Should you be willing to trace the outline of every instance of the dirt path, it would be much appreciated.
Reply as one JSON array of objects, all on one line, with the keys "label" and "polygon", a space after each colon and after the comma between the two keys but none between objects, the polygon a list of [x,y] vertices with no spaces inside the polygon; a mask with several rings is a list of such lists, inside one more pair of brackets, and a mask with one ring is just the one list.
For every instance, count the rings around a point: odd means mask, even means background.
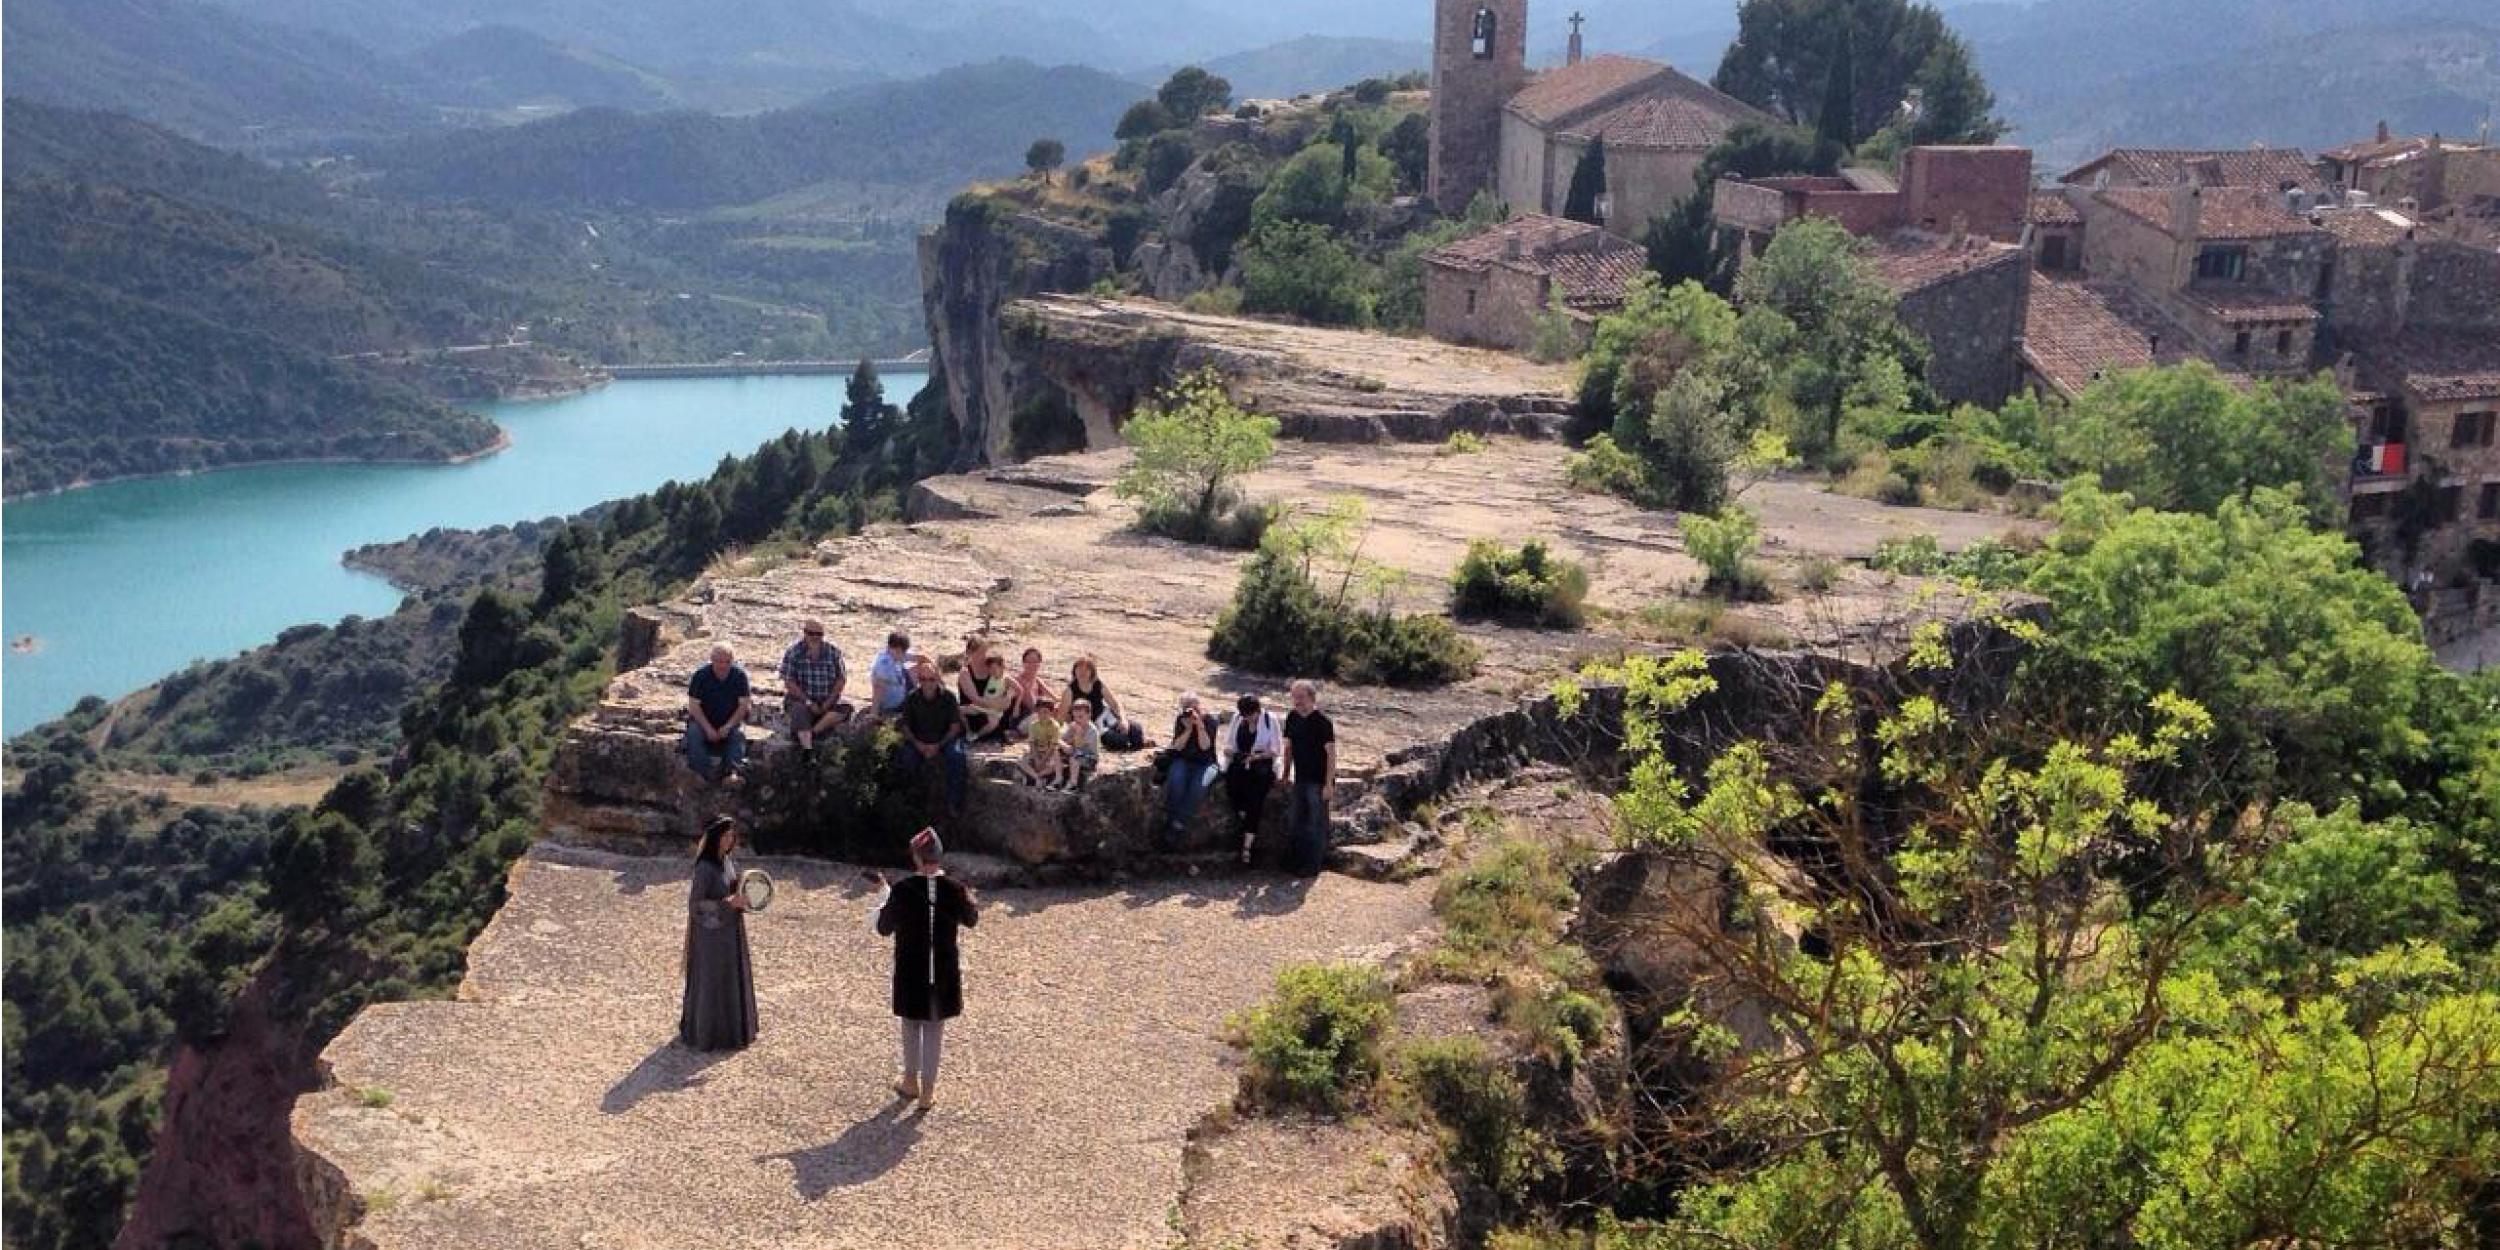
[{"label": "dirt path", "polygon": [[373,1209],[358,1231],[383,1250],[550,1246],[635,1250],[692,1247],[1162,1247],[1172,1243],[1185,1131],[1236,1088],[1236,1058],[1223,1040],[1226,1018],[1262,997],[1277,967],[1309,958],[1384,959],[1428,929],[1430,884],[1376,885],[1330,875],[1307,885],[1268,877],[1088,890],[1003,891],[991,896],[968,953],[969,1015],[950,1030],[940,1108],[924,1121],[897,1114],[885,946],[867,931],[868,890],[851,873],[824,866],[771,865],[783,888],[773,911],[751,922],[764,1034],[750,1051],[712,1061],[672,1047],[684,914],[685,864],[542,848],[523,863],[510,901],[477,945],[461,1001],[371,1007],[325,1053],[341,1087],[303,1100],[294,1114],[298,1141],[340,1169]]}]

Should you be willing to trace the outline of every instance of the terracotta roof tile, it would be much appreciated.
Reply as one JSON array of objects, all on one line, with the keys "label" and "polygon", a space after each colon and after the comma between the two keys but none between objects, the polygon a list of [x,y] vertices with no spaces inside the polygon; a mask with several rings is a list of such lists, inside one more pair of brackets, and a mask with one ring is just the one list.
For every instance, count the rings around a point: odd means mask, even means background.
[{"label": "terracotta roof tile", "polygon": [[2467,331],[2414,331],[2398,337],[2364,340],[2355,346],[2366,376],[2396,381],[2423,400],[2439,402],[2500,399],[2500,335]]},{"label": "terracotta roof tile", "polygon": [[2347,244],[2366,246],[2392,246],[2405,238],[2410,228],[2404,219],[2385,209],[2353,209],[2327,212],[2312,218],[2323,228]]},{"label": "terracotta roof tile", "polygon": [[2308,157],[2298,150],[2268,148],[2207,150],[2116,148],[2059,178],[2062,183],[2088,183],[2096,171],[2107,165],[2114,185],[2169,186],[2179,182],[2190,166],[2209,160],[2218,171],[2221,185],[2280,189],[2286,184],[2315,188],[2324,184]]},{"label": "terracotta roof tile", "polygon": [[2026,254],[2018,248],[1974,236],[1957,244],[1915,232],[1903,231],[1879,240],[1869,258],[1877,274],[1896,294],[1904,295],[2002,263],[2027,263]]},{"label": "terracotta roof tile", "polygon": [[2061,393],[2071,397],[2105,374],[2149,367],[2157,363],[2151,331],[2122,314],[2106,296],[2079,282],[2058,281],[2036,273],[2032,274],[2023,350],[2027,363]]},{"label": "terracotta roof tile", "polygon": [[1605,110],[1590,119],[1572,125],[1566,133],[1602,138],[1609,147],[1707,151],[1746,117],[1737,111],[1716,107],[1704,101],[1677,96],[1642,96]]},{"label": "terracotta roof tile", "polygon": [[2228,324],[2245,324],[2316,320],[2319,315],[2314,305],[2309,302],[2275,292],[2253,287],[2204,284],[2192,284],[2180,294],[2183,300]]},{"label": "terracotta roof tile", "polygon": [[2062,193],[2051,191],[2036,191],[2031,195],[2027,221],[2039,225],[2064,226],[2081,225],[2084,219]]},{"label": "terracotta roof tile", "polygon": [[[1587,311],[1618,307],[1631,280],[1647,265],[1646,249],[1592,225],[1534,214],[1518,217],[1472,236],[1454,241],[1425,254],[1426,263],[1480,273],[1498,265],[1552,278],[1566,306]],[[1514,239],[1519,253],[1510,255]]]},{"label": "terracotta roof tile", "polygon": [[[2297,236],[2318,230],[2304,217],[2292,215],[2279,192],[2258,187],[2208,187],[2201,190],[2198,239],[2232,241]],[[2167,233],[2171,232],[2173,187],[2125,188],[2114,187],[2095,192],[2097,198]]]},{"label": "terracotta roof tile", "polygon": [[1559,124],[1625,90],[1665,72],[1667,67],[1654,62],[1613,55],[1598,55],[1574,65],[1546,71],[1510,99],[1509,107],[1531,122],[1547,125]]}]

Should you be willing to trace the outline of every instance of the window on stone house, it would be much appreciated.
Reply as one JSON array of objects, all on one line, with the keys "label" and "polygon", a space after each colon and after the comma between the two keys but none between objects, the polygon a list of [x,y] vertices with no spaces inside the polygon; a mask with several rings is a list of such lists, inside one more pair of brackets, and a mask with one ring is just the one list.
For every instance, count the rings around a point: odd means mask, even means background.
[{"label": "window on stone house", "polygon": [[2041,267],[2048,271],[2063,271],[2067,266],[2067,240],[2063,235],[2046,237],[2043,241],[2040,261]]},{"label": "window on stone house", "polygon": [[1489,7],[1480,7],[1475,16],[1472,34],[1472,54],[1475,59],[1484,60],[1493,58],[1498,28],[1498,18]]},{"label": "window on stone house", "polygon": [[1478,291],[1470,287],[1466,293],[1466,306],[1465,311],[1468,316],[1473,316],[1477,313],[1478,299]]},{"label": "window on stone house", "polygon": [[2477,514],[2479,520],[2487,521],[2500,520],[2500,482],[2485,482],[2480,487]]},{"label": "window on stone house", "polygon": [[2196,277],[2201,280],[2238,281],[2244,276],[2247,253],[2243,247],[2207,247],[2200,251],[2196,264]]},{"label": "window on stone house", "polygon": [[2383,402],[2374,407],[2370,420],[2370,441],[2376,443],[2394,443],[2401,444],[2406,442],[2406,423],[2405,414],[2401,406],[2391,402]]},{"label": "window on stone house", "polygon": [[2500,415],[2492,412],[2459,413],[2452,426],[2451,448],[2489,447],[2494,443],[2495,426],[2500,424]]},{"label": "window on stone house", "polygon": [[2314,297],[2320,301],[2328,300],[2331,295],[2335,268],[2333,260],[2329,259],[2320,267],[2314,290]]},{"label": "window on stone house", "polygon": [[2453,524],[2461,515],[2464,488],[2460,485],[2441,486],[2436,493],[2432,519],[2435,525]]},{"label": "window on stone house", "polygon": [[2252,336],[2249,331],[2243,330],[2236,334],[2233,350],[2234,355],[2244,357],[2249,354],[2252,343]]},{"label": "window on stone house", "polygon": [[2294,334],[2291,330],[2285,329],[2277,332],[2275,343],[2275,353],[2279,356],[2289,356],[2293,349]]},{"label": "window on stone house", "polygon": [[2359,524],[2382,519],[2388,514],[2391,495],[2387,493],[2358,494],[2352,498],[2349,516],[2352,523]]}]

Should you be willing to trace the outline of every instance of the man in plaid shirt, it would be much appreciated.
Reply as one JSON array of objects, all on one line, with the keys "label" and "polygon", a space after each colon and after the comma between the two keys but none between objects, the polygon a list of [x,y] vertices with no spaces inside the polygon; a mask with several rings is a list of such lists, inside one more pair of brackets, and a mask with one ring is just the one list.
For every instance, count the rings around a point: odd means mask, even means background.
[{"label": "man in plaid shirt", "polygon": [[785,712],[800,750],[812,752],[815,737],[848,721],[854,709],[840,700],[848,677],[841,651],[827,641],[822,623],[811,619],[803,625],[803,637],[789,648],[782,659],[779,672],[785,689]]}]

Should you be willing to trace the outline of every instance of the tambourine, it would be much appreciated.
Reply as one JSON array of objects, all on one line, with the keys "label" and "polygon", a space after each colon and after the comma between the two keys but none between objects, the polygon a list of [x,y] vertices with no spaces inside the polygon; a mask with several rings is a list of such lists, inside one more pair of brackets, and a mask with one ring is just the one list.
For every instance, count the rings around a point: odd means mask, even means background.
[{"label": "tambourine", "polygon": [[760,870],[751,869],[742,873],[737,884],[738,893],[748,912],[759,913],[768,910],[775,892],[775,883],[768,874]]}]

